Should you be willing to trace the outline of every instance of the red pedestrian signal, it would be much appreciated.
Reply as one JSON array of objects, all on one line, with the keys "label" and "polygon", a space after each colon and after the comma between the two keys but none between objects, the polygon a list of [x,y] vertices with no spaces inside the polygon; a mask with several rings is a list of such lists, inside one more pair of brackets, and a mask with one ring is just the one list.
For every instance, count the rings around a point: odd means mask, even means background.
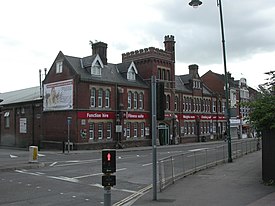
[{"label": "red pedestrian signal", "polygon": [[111,161],[111,154],[109,152],[107,155],[107,160],[110,161]]},{"label": "red pedestrian signal", "polygon": [[102,150],[102,173],[108,174],[109,173],[115,173],[116,171],[116,150],[106,149],[104,150]]}]

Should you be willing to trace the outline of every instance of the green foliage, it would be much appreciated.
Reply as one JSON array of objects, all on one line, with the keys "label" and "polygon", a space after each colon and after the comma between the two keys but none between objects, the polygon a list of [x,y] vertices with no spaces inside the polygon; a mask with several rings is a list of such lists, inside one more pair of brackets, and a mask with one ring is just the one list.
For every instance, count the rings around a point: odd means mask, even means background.
[{"label": "green foliage", "polygon": [[249,120],[254,127],[258,130],[262,131],[263,130],[268,130],[275,129],[275,95],[261,93],[257,99],[254,101],[247,104],[250,108],[251,112],[249,116]]},{"label": "green foliage", "polygon": [[275,71],[265,73],[271,76],[265,84],[259,85],[259,94],[255,100],[251,102],[249,102],[247,106],[250,107],[249,121],[256,129],[260,131],[267,130],[275,129],[275,100],[274,85],[274,81]]}]

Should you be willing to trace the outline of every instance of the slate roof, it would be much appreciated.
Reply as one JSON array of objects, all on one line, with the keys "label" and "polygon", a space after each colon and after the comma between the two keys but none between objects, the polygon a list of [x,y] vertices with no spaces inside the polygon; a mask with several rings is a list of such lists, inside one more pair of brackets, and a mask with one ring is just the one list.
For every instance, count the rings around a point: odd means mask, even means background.
[{"label": "slate roof", "polygon": [[102,68],[101,72],[101,76],[97,76],[91,75],[90,71],[92,63],[95,59],[97,55],[94,55],[82,58],[64,55],[65,59],[69,62],[75,72],[80,75],[81,80],[85,81],[98,82],[104,82],[115,83],[123,85],[135,86],[142,87],[148,87],[148,86],[144,80],[138,75],[136,77],[136,81],[131,81],[127,80],[127,75],[123,74],[128,70],[129,65],[130,66],[131,62],[127,62],[118,64],[113,64],[109,63]]},{"label": "slate roof", "polygon": [[[186,93],[190,93],[190,94],[192,93],[192,89],[191,89],[187,86],[193,78],[191,74],[187,74],[185,75],[181,75],[177,76],[176,74],[175,79],[175,83],[176,81],[175,86],[177,91],[180,91]],[[203,89],[202,91],[204,95],[211,95],[211,93],[210,89],[206,87],[203,83],[202,81],[203,86],[202,84],[202,89]]]},{"label": "slate roof", "polygon": [[42,100],[42,98],[40,96],[40,88],[38,85],[37,87],[33,87],[19,90],[9,92],[1,93],[0,94],[0,99],[4,99],[3,100],[0,104],[1,105],[13,104],[18,103],[28,102],[38,100]]}]

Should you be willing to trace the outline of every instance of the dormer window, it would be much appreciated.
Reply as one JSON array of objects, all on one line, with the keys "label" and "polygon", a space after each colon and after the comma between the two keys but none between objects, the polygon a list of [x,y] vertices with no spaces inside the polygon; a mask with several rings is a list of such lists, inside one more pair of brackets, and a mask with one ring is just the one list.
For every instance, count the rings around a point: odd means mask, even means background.
[{"label": "dormer window", "polygon": [[101,66],[99,62],[97,61],[94,65],[93,67],[92,65],[91,73],[92,75],[101,76]]},{"label": "dormer window", "polygon": [[56,73],[59,74],[57,73],[62,73],[63,67],[62,69],[63,65],[63,62],[62,61],[58,61],[57,63],[56,61]]},{"label": "dormer window", "polygon": [[100,55],[97,55],[92,63],[91,68],[91,75],[97,76],[101,76],[102,72],[103,64],[99,56]]},{"label": "dormer window", "polygon": [[193,88],[198,89],[202,88],[201,87],[201,82],[198,80],[193,80]]},{"label": "dormer window", "polygon": [[127,80],[134,81],[136,80],[136,74],[138,73],[134,63],[133,61],[128,69],[127,74]]},{"label": "dormer window", "polygon": [[135,77],[135,73],[133,69],[129,70],[131,71],[128,71],[127,75],[127,79],[130,80],[135,80],[136,78]]}]

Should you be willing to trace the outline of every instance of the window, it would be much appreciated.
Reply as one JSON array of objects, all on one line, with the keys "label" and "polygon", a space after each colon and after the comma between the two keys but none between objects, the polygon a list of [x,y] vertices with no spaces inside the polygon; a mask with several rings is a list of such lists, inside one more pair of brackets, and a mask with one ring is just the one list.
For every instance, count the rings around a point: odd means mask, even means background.
[{"label": "window", "polygon": [[162,69],[158,68],[158,79],[161,79],[161,70]]},{"label": "window", "polygon": [[129,80],[133,80],[132,81],[136,80],[136,74],[134,65],[132,62],[132,66],[128,69],[127,75],[127,79]]},{"label": "window", "polygon": [[136,91],[134,94],[134,109],[137,109],[138,107],[138,95]]},{"label": "window", "polygon": [[126,125],[126,137],[129,138],[130,138],[130,127],[131,125],[129,121]]},{"label": "window", "polygon": [[191,128],[191,134],[195,134],[195,123],[192,123]]},{"label": "window", "polygon": [[110,90],[107,89],[105,92],[105,107],[108,108],[110,107]]},{"label": "window", "polygon": [[192,107],[191,105],[192,101],[192,99],[190,98],[188,98],[188,111],[191,111]]},{"label": "window", "polygon": [[167,70],[167,80],[170,81],[171,79],[170,75],[171,76],[170,74],[170,70]]},{"label": "window", "polygon": [[223,100],[222,105],[222,112],[225,113],[225,102]]},{"label": "window", "polygon": [[145,133],[145,124],[143,123],[140,124],[141,133],[141,137],[144,137],[145,135],[144,131]]},{"label": "window", "polygon": [[140,93],[139,96],[139,109],[143,109],[143,93]]},{"label": "window", "polygon": [[138,135],[138,123],[134,123],[134,137],[137,137]]},{"label": "window", "polygon": [[98,138],[100,141],[103,137],[103,123],[99,123],[98,126]]},{"label": "window", "polygon": [[94,123],[90,122],[89,125],[89,139],[92,140],[94,139]]},{"label": "window", "polygon": [[99,89],[98,94],[98,107],[100,107],[101,108],[103,103],[102,98],[103,100],[103,90],[101,89]]},{"label": "window", "polygon": [[212,103],[212,108],[213,112],[216,112],[216,100],[213,100]]},{"label": "window", "polygon": [[178,96],[175,96],[175,111],[178,111],[178,104],[179,106],[178,101],[179,100]]},{"label": "window", "polygon": [[56,61],[56,73],[62,73],[63,62],[62,61],[58,61],[57,63]]},{"label": "window", "polygon": [[136,78],[134,68],[131,68],[127,73],[127,79],[130,80],[136,80]]},{"label": "window", "polygon": [[96,103],[96,89],[94,88],[92,88],[91,91],[90,103],[91,107],[95,107],[96,106],[95,101]]},{"label": "window", "polygon": [[128,95],[128,109],[131,109],[132,105],[131,103],[132,99],[132,94],[129,90]]},{"label": "window", "polygon": [[10,112],[5,112],[4,115],[4,120],[5,128],[9,128],[10,126]]},{"label": "window", "polygon": [[166,73],[164,69],[162,69],[162,79],[165,80],[166,80]]},{"label": "window", "polygon": [[91,74],[97,76],[101,76],[101,66],[98,60],[94,65],[95,66],[92,66],[91,70]]},{"label": "window", "polygon": [[107,139],[111,139],[112,127],[112,123],[107,123]]},{"label": "window", "polygon": [[166,95],[166,110],[170,110],[170,95]]}]

